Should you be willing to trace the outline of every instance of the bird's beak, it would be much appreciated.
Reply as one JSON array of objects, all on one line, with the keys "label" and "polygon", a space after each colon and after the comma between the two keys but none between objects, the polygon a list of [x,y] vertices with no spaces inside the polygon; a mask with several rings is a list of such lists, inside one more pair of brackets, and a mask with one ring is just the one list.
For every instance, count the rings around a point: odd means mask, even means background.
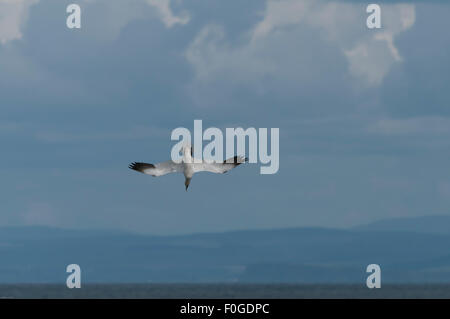
[{"label": "bird's beak", "polygon": [[188,178],[185,180],[185,184],[186,190],[187,192],[190,182],[190,180],[192,179]]}]

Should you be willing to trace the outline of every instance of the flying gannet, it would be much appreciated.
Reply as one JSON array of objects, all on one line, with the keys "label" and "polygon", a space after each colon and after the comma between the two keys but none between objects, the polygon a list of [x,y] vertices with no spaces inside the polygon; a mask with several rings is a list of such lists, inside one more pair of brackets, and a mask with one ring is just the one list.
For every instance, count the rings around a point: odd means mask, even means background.
[{"label": "flying gannet", "polygon": [[192,156],[193,150],[191,146],[183,146],[183,158],[181,163],[176,163],[171,160],[157,164],[153,164],[138,162],[134,162],[129,165],[129,168],[145,174],[153,176],[161,176],[166,174],[179,172],[184,174],[185,178],[185,186],[187,191],[191,180],[194,173],[205,171],[215,173],[224,173],[243,163],[248,161],[248,158],[240,156],[236,156],[220,163],[215,162],[209,163],[205,162],[195,163]]}]

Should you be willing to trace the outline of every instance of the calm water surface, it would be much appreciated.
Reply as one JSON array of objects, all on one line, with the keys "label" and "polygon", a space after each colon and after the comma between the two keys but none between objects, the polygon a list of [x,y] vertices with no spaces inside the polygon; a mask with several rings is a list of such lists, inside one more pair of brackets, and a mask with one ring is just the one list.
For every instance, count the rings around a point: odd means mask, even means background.
[{"label": "calm water surface", "polygon": [[10,285],[2,284],[0,288],[0,298],[195,298],[328,298],[450,298],[450,284],[412,285],[384,285],[379,289],[372,289],[359,285],[309,285],[261,284],[85,284],[79,289],[67,289],[65,285],[49,284],[20,284]]}]

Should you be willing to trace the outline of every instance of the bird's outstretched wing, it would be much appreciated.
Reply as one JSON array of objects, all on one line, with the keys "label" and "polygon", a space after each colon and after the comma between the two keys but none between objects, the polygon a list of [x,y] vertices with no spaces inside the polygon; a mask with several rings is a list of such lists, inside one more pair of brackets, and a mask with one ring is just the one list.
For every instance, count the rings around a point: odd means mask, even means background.
[{"label": "bird's outstretched wing", "polygon": [[243,163],[248,161],[248,158],[245,158],[241,156],[234,156],[234,157],[227,160],[222,163],[199,163],[193,164],[193,168],[194,172],[200,172],[205,171],[215,173],[226,173],[226,172]]},{"label": "bird's outstretched wing", "polygon": [[137,171],[142,173],[154,176],[160,176],[168,174],[168,173],[183,172],[183,167],[182,163],[178,164],[170,160],[168,161],[156,164],[142,163],[138,162],[134,162],[129,165],[129,168]]}]

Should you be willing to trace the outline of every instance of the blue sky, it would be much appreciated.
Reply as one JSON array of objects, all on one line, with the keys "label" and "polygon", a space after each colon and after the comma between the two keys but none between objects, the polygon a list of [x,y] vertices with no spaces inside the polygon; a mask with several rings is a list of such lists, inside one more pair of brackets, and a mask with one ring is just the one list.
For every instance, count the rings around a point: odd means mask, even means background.
[{"label": "blue sky", "polygon": [[[36,0],[0,1],[0,139],[2,147],[0,191],[2,195],[0,225],[46,225],[71,228],[111,228],[155,234],[165,234],[301,226],[345,227],[389,217],[449,214],[450,194],[450,39],[445,32],[450,29],[450,5],[440,1],[381,2],[383,29],[367,30],[365,4],[361,1],[325,1],[302,0],[232,1],[80,0],[76,1]],[[181,125],[192,130],[194,119],[203,119],[203,127],[280,127],[280,171],[274,175],[259,175],[259,165],[242,166],[225,175],[197,174],[186,193],[181,174],[155,178],[137,174],[126,167],[133,161],[157,162],[167,160],[174,142],[170,141],[170,132]],[[70,31],[65,25],[67,5],[74,2],[82,7],[82,29]]]}]

